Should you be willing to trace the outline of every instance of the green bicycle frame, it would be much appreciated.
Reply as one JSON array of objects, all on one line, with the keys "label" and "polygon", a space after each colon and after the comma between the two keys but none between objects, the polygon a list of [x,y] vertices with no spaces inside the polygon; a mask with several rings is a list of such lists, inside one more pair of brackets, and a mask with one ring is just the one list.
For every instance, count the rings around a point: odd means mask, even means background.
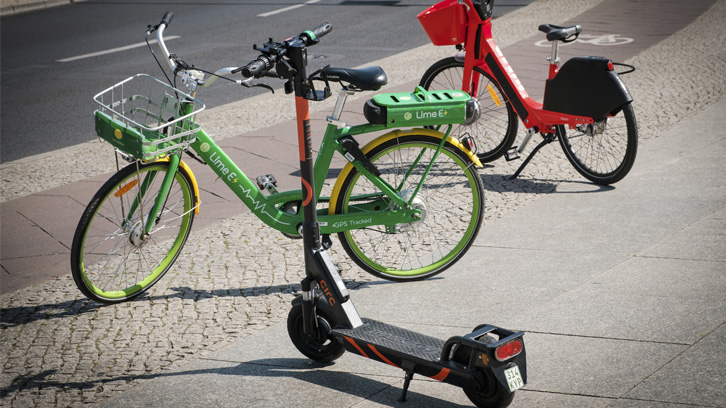
[{"label": "green bicycle frame", "polygon": [[[190,146],[253,213],[268,226],[285,233],[295,235],[303,221],[302,213],[294,214],[280,210],[283,204],[302,201],[302,189],[286,191],[266,196],[258,187],[200,127],[196,135],[196,141]],[[359,172],[381,191],[374,196],[356,197],[371,200],[377,196],[387,201],[384,209],[374,210],[375,204],[368,205],[370,210],[360,209],[344,214],[329,214],[327,209],[318,210],[318,220],[321,234],[329,234],[377,225],[393,226],[414,221],[421,216],[421,210],[411,208],[411,204],[414,200],[447,139],[451,126],[443,138],[426,169],[424,175],[411,196],[401,197],[397,192],[400,186],[392,186],[371,172],[357,160],[350,162]],[[321,190],[336,151],[342,155],[346,153],[340,142],[344,138],[384,130],[384,125],[364,124],[339,128],[333,124],[328,124],[314,167],[316,197],[323,201],[328,201],[327,197],[320,199]],[[166,175],[149,216],[145,231],[149,233],[167,195],[180,160],[178,155],[172,155],[170,159],[169,171]],[[421,161],[419,156],[414,163]],[[147,193],[140,190],[140,195]]]}]

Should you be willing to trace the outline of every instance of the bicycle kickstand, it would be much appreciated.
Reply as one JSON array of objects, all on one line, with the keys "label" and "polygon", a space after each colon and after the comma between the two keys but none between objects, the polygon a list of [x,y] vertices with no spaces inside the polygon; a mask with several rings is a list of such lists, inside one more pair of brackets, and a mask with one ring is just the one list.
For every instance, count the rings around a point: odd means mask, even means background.
[{"label": "bicycle kickstand", "polygon": [[549,133],[544,135],[544,139],[535,147],[516,171],[513,175],[507,178],[509,180],[513,180],[517,178],[536,153],[543,147],[548,144],[552,142],[556,139],[556,133]]}]

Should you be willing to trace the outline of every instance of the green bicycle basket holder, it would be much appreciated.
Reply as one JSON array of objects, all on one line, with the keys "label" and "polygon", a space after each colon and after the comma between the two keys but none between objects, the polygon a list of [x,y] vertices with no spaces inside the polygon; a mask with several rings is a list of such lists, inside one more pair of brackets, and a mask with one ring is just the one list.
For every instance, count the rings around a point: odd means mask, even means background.
[{"label": "green bicycle basket holder", "polygon": [[[176,152],[186,147],[196,139],[195,133],[200,128],[194,121],[195,115],[204,109],[204,104],[179,90],[145,74],[138,74],[117,84],[93,97],[101,107],[95,113],[95,129],[98,136],[112,145],[119,151],[145,161],[151,161]],[[181,104],[187,104],[188,114],[181,116]]]},{"label": "green bicycle basket holder", "polygon": [[372,99],[368,100],[364,107],[364,115],[369,123],[383,125],[387,128],[392,127],[404,127],[431,126],[453,124],[471,123],[478,118],[479,111],[476,99],[472,98],[465,92],[458,90],[427,91],[421,87],[416,87],[415,91],[410,93],[387,93],[375,95]]}]

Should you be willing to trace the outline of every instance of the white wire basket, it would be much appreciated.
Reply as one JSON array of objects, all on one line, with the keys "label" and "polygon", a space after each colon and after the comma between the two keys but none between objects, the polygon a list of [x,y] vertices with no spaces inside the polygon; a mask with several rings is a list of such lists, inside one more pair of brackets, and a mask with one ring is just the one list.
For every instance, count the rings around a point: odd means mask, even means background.
[{"label": "white wire basket", "polygon": [[137,74],[97,94],[93,99],[101,106],[95,113],[95,127],[97,135],[122,152],[144,161],[151,161],[177,152],[187,147],[196,140],[196,133],[200,127],[195,123],[195,115],[205,109],[205,105],[197,99],[147,74]]}]

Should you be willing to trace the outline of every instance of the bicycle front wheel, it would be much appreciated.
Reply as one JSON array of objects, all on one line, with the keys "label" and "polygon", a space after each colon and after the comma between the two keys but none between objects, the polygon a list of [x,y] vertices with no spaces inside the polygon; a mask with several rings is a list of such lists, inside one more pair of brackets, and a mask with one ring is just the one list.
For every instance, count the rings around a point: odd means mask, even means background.
[{"label": "bicycle front wheel", "polygon": [[[460,139],[468,134],[474,138],[476,145],[477,157],[484,163],[493,161],[501,157],[512,145],[516,137],[518,123],[516,114],[496,81],[487,73],[479,67],[474,67],[474,73],[478,74],[476,98],[481,106],[481,114],[478,121],[470,125],[455,125],[451,135]],[[464,68],[464,63],[456,60],[453,56],[438,61],[427,70],[419,84],[427,90],[435,90],[462,89]]]},{"label": "bicycle front wheel", "polygon": [[558,137],[562,148],[569,161],[580,174],[592,182],[602,185],[608,185],[619,181],[627,175],[634,163],[637,151],[638,138],[636,121],[633,106],[629,103],[622,107],[621,111],[615,115],[595,121],[595,123],[568,130],[562,125],[557,127]]},{"label": "bicycle front wheel", "polygon": [[71,265],[73,278],[80,291],[89,298],[104,303],[118,303],[139,295],[155,284],[171,267],[181,250],[190,232],[194,216],[194,196],[191,178],[181,166],[177,169],[168,195],[156,219],[148,236],[143,233],[143,227],[158,195],[162,181],[169,168],[169,163],[161,161],[137,166],[133,163],[121,170],[109,179],[94,196],[84,212],[76,230],[72,246]]},{"label": "bicycle front wheel", "polygon": [[[471,246],[480,228],[483,219],[484,197],[482,182],[473,162],[463,151],[447,141],[424,180],[424,174],[441,140],[436,137],[423,134],[409,133],[385,139],[378,143],[373,142],[364,148],[365,155],[381,172],[380,178],[396,189],[398,195],[410,202],[413,207],[421,210],[422,218],[414,222],[402,224],[373,226],[339,233],[339,238],[343,247],[352,260],[362,268],[375,276],[394,281],[421,280],[440,273],[457,261]],[[353,168],[348,174],[341,174],[344,179],[335,203],[335,212],[339,214],[371,208],[371,204],[377,204],[378,209],[395,208],[388,198],[370,181]],[[421,181],[422,186],[417,194],[412,196]]]}]

